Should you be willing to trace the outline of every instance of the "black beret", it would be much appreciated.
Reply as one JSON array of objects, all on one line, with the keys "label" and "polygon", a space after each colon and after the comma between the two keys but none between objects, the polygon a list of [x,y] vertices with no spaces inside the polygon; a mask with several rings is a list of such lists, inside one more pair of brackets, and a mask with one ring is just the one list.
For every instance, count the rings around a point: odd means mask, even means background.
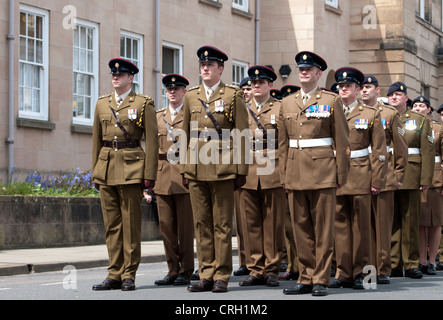
[{"label": "black beret", "polygon": [[189,81],[184,77],[180,75],[173,73],[169,74],[167,74],[167,75],[163,77],[162,82],[165,86],[166,88],[177,87],[185,87],[189,85]]},{"label": "black beret", "polygon": [[294,93],[300,90],[301,88],[300,86],[292,85],[284,85],[280,90],[283,97],[285,97]]},{"label": "black beret", "polygon": [[339,87],[337,83],[335,83],[331,86],[330,90],[334,93],[338,94],[339,92]]},{"label": "black beret", "polygon": [[416,104],[417,102],[426,104],[429,107],[431,107],[430,101],[427,97],[423,96],[419,96],[417,97],[413,100],[412,101],[411,106],[414,106],[415,102]]},{"label": "black beret", "polygon": [[441,105],[440,106],[437,111],[439,114],[443,111],[443,104]]},{"label": "black beret", "polygon": [[319,68],[320,70],[324,71],[328,68],[327,64],[323,58],[322,58],[318,55],[312,52],[307,51],[303,51],[299,53],[298,53],[295,58],[296,62],[297,63],[299,68],[304,67],[311,67],[315,66]]},{"label": "black beret", "polygon": [[280,91],[281,90],[276,89],[272,89],[270,92],[272,97],[276,99],[281,100],[283,97]]},{"label": "black beret", "polygon": [[371,75],[366,75],[363,82],[362,81],[362,85],[365,84],[372,84],[376,86],[376,87],[380,85],[379,84],[378,80],[375,76]]},{"label": "black beret", "polygon": [[270,68],[265,66],[260,65],[256,65],[251,67],[248,69],[248,74],[250,78],[251,81],[258,80],[268,80],[272,82],[274,82],[277,78],[277,76],[275,72]]},{"label": "black beret", "polygon": [[249,77],[246,77],[240,82],[239,87],[241,88],[245,86],[251,86],[251,81]]},{"label": "black beret", "polygon": [[356,83],[360,86],[364,80],[364,74],[359,70],[354,68],[348,67],[344,67],[346,68],[341,68],[335,72],[335,79],[337,82],[337,84],[350,83]]},{"label": "black beret", "polygon": [[137,66],[131,62],[127,60],[120,58],[114,58],[109,61],[109,66],[111,70],[111,74],[120,74],[127,73],[132,74],[134,75],[139,73],[139,70]]},{"label": "black beret", "polygon": [[404,83],[400,82],[395,82],[389,87],[387,95],[389,95],[388,96],[397,91],[404,92],[406,95],[407,93],[407,87]]}]

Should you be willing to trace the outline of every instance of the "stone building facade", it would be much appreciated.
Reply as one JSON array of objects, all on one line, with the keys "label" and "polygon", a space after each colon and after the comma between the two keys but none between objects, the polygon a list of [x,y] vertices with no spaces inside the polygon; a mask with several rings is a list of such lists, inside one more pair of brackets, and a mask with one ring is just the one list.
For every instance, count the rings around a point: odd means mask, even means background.
[{"label": "stone building facade", "polygon": [[298,84],[297,70],[294,57],[297,52],[303,50],[314,51],[324,57],[329,66],[319,84],[328,88],[334,83],[334,71],[341,67],[352,66],[379,77],[383,95],[391,83],[398,80],[408,84],[411,99],[422,93],[429,96],[433,105],[437,107],[443,100],[441,61],[443,57],[441,46],[442,28],[442,0],[365,0],[361,1],[339,0],[121,0],[58,0],[7,0],[0,4],[0,54],[0,106],[3,115],[0,119],[0,137],[6,142],[0,145],[0,179],[5,181],[11,169],[15,168],[15,178],[26,175],[30,171],[53,173],[79,168],[88,171],[91,161],[91,121],[97,98],[112,91],[108,63],[111,58],[121,56],[131,60],[142,68],[134,87],[139,92],[153,96],[158,109],[166,103],[161,83],[162,74],[177,72],[188,78],[191,86],[200,85],[199,71],[196,50],[203,45],[213,45],[226,52],[231,59],[226,63],[222,80],[227,83],[239,83],[250,65],[259,64],[272,66],[279,76],[275,84],[276,89],[288,84]]}]

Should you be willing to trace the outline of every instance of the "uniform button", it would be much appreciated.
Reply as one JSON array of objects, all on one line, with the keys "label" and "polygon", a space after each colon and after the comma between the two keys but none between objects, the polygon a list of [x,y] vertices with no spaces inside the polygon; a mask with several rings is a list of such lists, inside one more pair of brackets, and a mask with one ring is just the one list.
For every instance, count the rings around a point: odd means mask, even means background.
[{"label": "uniform button", "polygon": [[119,112],[116,112],[117,117],[119,114]]},{"label": "uniform button", "polygon": [[300,126],[303,126],[303,123],[300,123]]},{"label": "uniform button", "polygon": [[116,123],[115,125],[116,129],[118,126]]},{"label": "uniform button", "polygon": [[205,115],[205,119],[209,118],[207,117],[209,116]]}]

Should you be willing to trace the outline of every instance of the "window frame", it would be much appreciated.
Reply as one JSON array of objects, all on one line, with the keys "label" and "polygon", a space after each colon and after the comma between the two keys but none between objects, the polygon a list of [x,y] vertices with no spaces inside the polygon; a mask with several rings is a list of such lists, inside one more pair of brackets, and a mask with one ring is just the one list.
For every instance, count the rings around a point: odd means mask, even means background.
[{"label": "window frame", "polygon": [[[243,79],[248,76],[249,63],[238,60],[233,59],[232,64],[232,82],[233,84],[238,86]],[[244,70],[244,74],[238,82],[236,80],[237,77],[236,72],[237,72],[236,68],[241,68]]]},{"label": "window frame", "polygon": [[[183,73],[183,49],[184,51],[183,45],[181,45],[165,41],[163,41],[162,44],[162,79],[166,74],[167,73],[163,73],[163,48],[167,48],[171,49],[176,50],[178,54],[175,58],[176,62],[177,62],[177,66],[174,67],[174,73],[182,75]],[[162,104],[161,110],[162,109],[168,106],[169,104],[166,94],[166,89],[164,85],[162,83],[162,94],[161,98]]]},{"label": "window frame", "polygon": [[75,39],[74,38],[75,30],[78,30],[79,26],[87,28],[92,29],[93,35],[93,40],[92,61],[93,65],[92,68],[92,72],[87,72],[78,70],[74,70],[74,59],[73,62],[72,70],[73,74],[73,78],[72,99],[74,104],[74,74],[79,73],[87,75],[92,77],[91,82],[90,110],[90,118],[86,118],[73,115],[73,124],[80,125],[91,126],[93,125],[96,102],[98,100],[99,84],[99,24],[85,20],[80,19],[76,18],[76,26],[73,32],[73,60],[75,57],[74,52],[75,48],[74,43]]},{"label": "window frame", "polygon": [[132,32],[121,30],[120,33],[120,42],[122,37],[131,39],[132,40],[138,41],[138,45],[137,49],[138,59],[136,64],[133,58],[121,55],[121,41],[120,44],[120,57],[130,61],[137,65],[139,72],[136,76],[138,78],[138,82],[133,81],[138,86],[138,91],[135,89],[136,93],[143,94],[144,90],[144,53],[144,39],[143,35],[137,34]]},{"label": "window frame", "polygon": [[328,5],[334,8],[339,9],[339,0],[325,0],[326,5]]},{"label": "window frame", "polygon": [[[49,11],[22,4],[19,5],[19,16],[23,13],[42,17],[42,62],[40,63],[27,61],[21,59],[21,47],[20,43],[23,36],[20,34],[21,30],[19,27],[19,81],[18,85],[19,89],[18,116],[19,118],[45,121],[49,121],[49,38]],[[39,105],[40,109],[39,112],[20,110],[21,106],[20,103],[24,97],[20,95],[21,87],[20,81],[22,72],[22,66],[27,65],[39,68],[41,72],[39,78],[40,88]],[[28,19],[26,22],[26,27],[28,30]],[[29,40],[28,34],[25,39]],[[32,101],[31,106],[33,107]]]},{"label": "window frame", "polygon": [[235,0],[232,0],[232,8],[246,12],[249,12],[249,0],[236,0],[238,1],[243,1],[243,4],[239,4],[234,2]]}]

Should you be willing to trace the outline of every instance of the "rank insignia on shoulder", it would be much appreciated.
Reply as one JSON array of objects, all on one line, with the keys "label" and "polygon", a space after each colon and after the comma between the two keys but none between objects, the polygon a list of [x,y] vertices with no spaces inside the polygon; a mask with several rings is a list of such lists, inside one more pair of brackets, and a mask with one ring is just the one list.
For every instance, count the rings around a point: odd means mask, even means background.
[{"label": "rank insignia on shoulder", "polygon": [[405,134],[405,129],[401,127],[398,127],[398,133],[402,136],[406,135]]},{"label": "rank insignia on shoulder", "polygon": [[427,136],[427,138],[432,145],[434,142],[434,137],[432,136]]}]

